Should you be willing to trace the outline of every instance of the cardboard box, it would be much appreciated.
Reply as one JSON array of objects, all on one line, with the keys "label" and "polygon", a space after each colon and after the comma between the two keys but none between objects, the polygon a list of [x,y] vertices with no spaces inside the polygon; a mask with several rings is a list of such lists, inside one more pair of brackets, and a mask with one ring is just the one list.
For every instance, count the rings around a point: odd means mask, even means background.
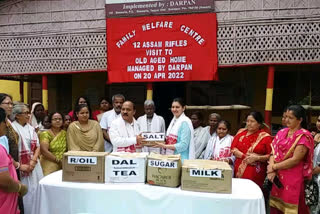
[{"label": "cardboard box", "polygon": [[104,152],[94,152],[74,151],[70,151],[63,154],[63,174],[62,181],[83,182],[104,183],[105,177],[104,179],[105,171],[104,173],[105,165],[105,156],[109,154]]},{"label": "cardboard box", "polygon": [[145,132],[141,134],[145,139],[142,141],[141,145],[144,146],[152,147],[152,146],[156,145],[156,142],[161,142],[161,143],[165,142],[165,133],[149,132]]},{"label": "cardboard box", "polygon": [[167,155],[153,154],[153,153],[148,156],[147,161],[147,183],[151,184],[152,185],[156,185],[170,187],[175,187],[180,186],[181,176],[181,160],[180,155]]},{"label": "cardboard box", "polygon": [[225,193],[232,193],[232,170],[230,166],[225,162],[220,161],[204,160],[185,160],[183,164],[182,169],[181,189],[185,190],[194,191],[204,192]]},{"label": "cardboard box", "polygon": [[119,152],[115,152],[107,156],[105,160],[105,182],[108,183],[145,183],[146,173],[146,158],[149,153],[133,153]]}]

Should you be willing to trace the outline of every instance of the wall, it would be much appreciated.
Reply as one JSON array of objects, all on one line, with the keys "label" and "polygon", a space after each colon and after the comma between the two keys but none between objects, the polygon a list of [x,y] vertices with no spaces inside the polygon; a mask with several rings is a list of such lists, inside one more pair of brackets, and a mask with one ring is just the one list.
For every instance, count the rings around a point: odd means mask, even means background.
[{"label": "wall", "polygon": [[98,104],[100,97],[102,97],[106,95],[105,90],[106,84],[107,78],[106,80],[107,75],[106,72],[99,72],[97,73],[90,73],[76,74],[72,75],[72,107],[78,97],[83,95],[87,96],[91,103],[91,106],[93,110],[98,108],[99,102]]},{"label": "wall", "polygon": [[[20,85],[19,81],[7,80],[0,80],[0,92],[2,93],[6,93],[12,96],[13,97],[13,101],[21,101],[20,90]],[[28,103],[28,83],[26,82],[24,82],[24,102],[27,103]]]}]

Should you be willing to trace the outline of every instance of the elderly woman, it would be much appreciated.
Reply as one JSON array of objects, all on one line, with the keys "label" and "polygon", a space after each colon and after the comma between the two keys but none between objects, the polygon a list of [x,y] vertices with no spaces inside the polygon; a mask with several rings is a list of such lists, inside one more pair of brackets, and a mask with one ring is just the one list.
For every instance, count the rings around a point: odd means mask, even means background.
[{"label": "elderly woman", "polygon": [[90,115],[88,106],[86,104],[76,105],[75,111],[76,119],[73,123],[71,123],[67,131],[67,143],[69,151],[85,151],[104,152],[104,142],[101,128],[98,122],[94,120],[89,119]]},{"label": "elderly woman", "polygon": [[95,111],[92,113],[92,117],[93,119],[98,121],[99,123],[102,117],[103,113],[107,112],[110,108],[111,105],[110,105],[109,101],[105,98],[101,98],[99,101],[99,109]]},{"label": "elderly woman", "polygon": [[12,120],[16,120],[11,124],[19,136],[19,148],[20,166],[21,182],[29,187],[29,193],[25,195],[23,199],[25,213],[27,214],[31,213],[32,206],[35,200],[36,196],[36,189],[39,181],[43,176],[42,169],[40,164],[38,160],[40,153],[40,148],[38,136],[34,129],[28,122],[30,119],[30,112],[28,107],[24,103],[20,103],[13,106],[13,111],[11,117]]},{"label": "elderly woman", "polygon": [[260,112],[253,111],[247,116],[245,129],[240,129],[234,138],[232,143],[231,150],[233,154],[236,158],[234,166],[234,171],[235,177],[240,178],[244,178],[249,179],[253,181],[262,188],[266,175],[267,166],[267,162],[270,156],[271,150],[271,143],[272,139],[270,135],[263,130],[263,118]]},{"label": "elderly woman", "polygon": [[233,164],[233,162],[231,150],[231,144],[233,140],[233,137],[229,134],[231,127],[230,123],[228,121],[222,120],[218,123],[217,131],[217,135],[210,141],[209,142],[206,148],[204,155],[204,159],[216,160],[221,161],[225,161],[229,163],[229,164]]},{"label": "elderly woman", "polygon": [[45,116],[44,106],[41,103],[37,102],[32,105],[31,114],[31,116],[29,122],[31,125],[36,131],[36,132],[41,131],[45,128],[44,127],[42,123]]},{"label": "elderly woman", "polygon": [[[0,206],[0,213],[16,214],[20,213],[18,209],[18,196],[24,196],[27,192],[27,186],[19,182],[14,164],[12,163],[14,162],[12,158],[8,153],[6,149],[0,144]],[[0,108],[0,136],[3,136],[6,132],[7,127],[6,122],[7,117],[4,109]]]},{"label": "elderly woman", "polygon": [[221,119],[221,116],[220,115],[216,113],[213,113],[209,115],[209,121],[208,119],[209,126],[206,127],[207,130],[211,137],[214,135],[216,135],[216,131],[218,124]]},{"label": "elderly woman", "polygon": [[200,158],[201,154],[203,153],[206,148],[208,141],[211,138],[207,129],[201,126],[203,121],[203,116],[200,111],[196,111],[192,113],[190,118],[194,129],[194,137],[195,153],[195,157],[196,159]]},{"label": "elderly woman", "polygon": [[67,131],[63,130],[64,118],[59,112],[52,113],[48,116],[49,118],[49,122],[51,125],[49,130],[45,131],[40,134],[40,142],[41,156],[40,160],[44,176],[56,171],[62,169],[62,161],[63,153],[65,153],[67,149],[66,136],[66,132]]},{"label": "elderly woman", "polygon": [[312,166],[314,142],[311,134],[306,129],[306,113],[304,108],[299,105],[293,105],[288,107],[286,114],[286,123],[287,127],[278,132],[272,143],[272,155],[269,162],[268,169],[268,179],[273,182],[277,175],[277,179],[281,182],[283,187],[278,187],[274,184],[272,187],[270,199],[270,214],[281,213],[298,213],[305,214],[309,213],[309,209],[306,205],[305,201],[304,182],[306,180],[311,179],[313,166]]},{"label": "elderly woman", "polygon": [[157,147],[161,148],[166,149],[166,154],[180,154],[182,161],[186,159],[195,159],[195,150],[193,136],[194,136],[192,123],[190,119],[184,114],[185,109],[185,105],[184,101],[180,98],[175,98],[172,103],[171,110],[174,116],[167,130],[166,137],[166,144],[162,143],[157,143]]}]

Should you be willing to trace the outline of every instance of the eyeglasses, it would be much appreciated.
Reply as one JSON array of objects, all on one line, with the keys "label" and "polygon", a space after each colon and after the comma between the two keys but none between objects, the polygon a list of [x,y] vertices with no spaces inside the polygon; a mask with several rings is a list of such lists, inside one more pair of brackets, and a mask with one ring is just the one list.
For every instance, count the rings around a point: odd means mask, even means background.
[{"label": "eyeglasses", "polygon": [[62,121],[62,118],[52,118],[52,121]]},{"label": "eyeglasses", "polygon": [[18,114],[30,115],[32,113],[28,112],[22,112]]},{"label": "eyeglasses", "polygon": [[11,102],[5,102],[7,103],[4,102],[0,104],[10,105],[13,106],[13,103]]}]

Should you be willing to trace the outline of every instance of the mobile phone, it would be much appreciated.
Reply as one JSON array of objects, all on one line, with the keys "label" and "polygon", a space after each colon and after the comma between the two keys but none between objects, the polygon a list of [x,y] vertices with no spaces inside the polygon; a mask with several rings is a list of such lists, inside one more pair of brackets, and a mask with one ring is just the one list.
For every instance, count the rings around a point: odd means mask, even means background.
[{"label": "mobile phone", "polygon": [[279,179],[278,176],[275,176],[274,180],[273,181],[273,182],[277,187],[278,188],[280,189],[283,188],[283,185]]}]

